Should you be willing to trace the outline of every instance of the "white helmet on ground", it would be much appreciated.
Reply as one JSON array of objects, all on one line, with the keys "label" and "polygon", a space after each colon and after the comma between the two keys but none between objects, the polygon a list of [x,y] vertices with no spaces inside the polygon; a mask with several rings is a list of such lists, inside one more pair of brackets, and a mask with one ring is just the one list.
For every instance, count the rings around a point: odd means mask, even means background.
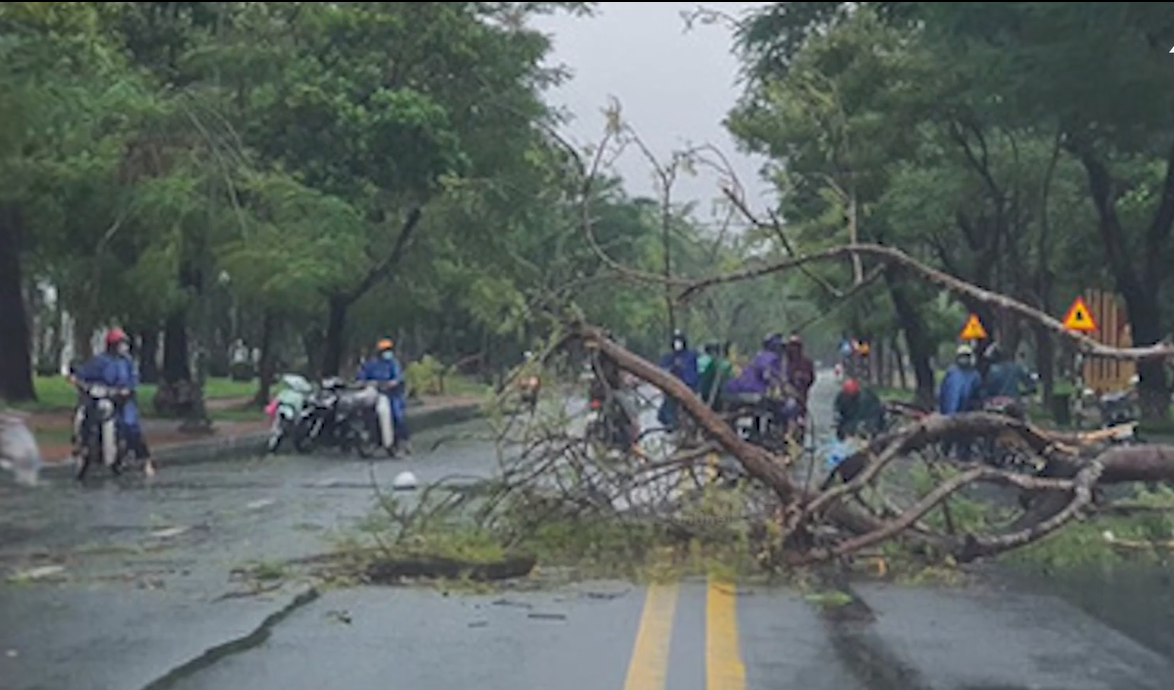
[{"label": "white helmet on ground", "polygon": [[412,472],[405,470],[397,474],[393,481],[393,488],[398,491],[406,491],[415,490],[418,485],[418,481],[416,477]]}]

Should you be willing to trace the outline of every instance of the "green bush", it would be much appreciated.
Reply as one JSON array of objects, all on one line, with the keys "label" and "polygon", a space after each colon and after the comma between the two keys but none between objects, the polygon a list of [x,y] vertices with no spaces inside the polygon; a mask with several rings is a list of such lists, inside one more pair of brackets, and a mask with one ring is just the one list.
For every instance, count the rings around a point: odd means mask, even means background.
[{"label": "green bush", "polygon": [[409,396],[416,397],[423,395],[438,395],[443,394],[443,379],[445,372],[445,368],[440,362],[430,355],[425,355],[422,359],[408,364],[405,370]]},{"label": "green bush", "polygon": [[238,382],[247,382],[252,380],[255,375],[254,367],[251,362],[237,362],[230,365],[229,372],[231,380]]}]

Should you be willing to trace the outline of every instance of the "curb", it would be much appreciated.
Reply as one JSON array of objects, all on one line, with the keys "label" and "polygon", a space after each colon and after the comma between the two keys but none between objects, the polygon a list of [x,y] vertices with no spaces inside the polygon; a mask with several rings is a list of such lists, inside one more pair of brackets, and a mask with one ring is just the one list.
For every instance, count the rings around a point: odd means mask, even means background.
[{"label": "curb", "polygon": [[[197,464],[264,455],[268,430],[247,433],[235,436],[160,446],[153,454],[161,470],[172,466]],[[482,409],[480,403],[463,403],[436,407],[425,410],[407,410],[407,415],[413,434],[428,430],[473,420],[482,416]],[[43,466],[41,472],[42,476],[73,475],[74,468],[70,461]]]}]

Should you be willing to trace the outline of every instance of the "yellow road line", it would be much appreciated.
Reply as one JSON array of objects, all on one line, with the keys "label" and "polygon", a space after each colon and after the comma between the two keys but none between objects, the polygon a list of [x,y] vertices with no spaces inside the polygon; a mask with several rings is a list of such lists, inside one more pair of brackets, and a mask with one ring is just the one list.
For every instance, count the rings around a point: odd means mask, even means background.
[{"label": "yellow road line", "polygon": [[745,690],[745,670],[740,653],[736,613],[737,594],[735,585],[710,578],[707,587],[706,620],[706,662],[707,690]]},{"label": "yellow road line", "polygon": [[666,682],[671,635],[678,594],[678,584],[652,584],[648,589],[623,690],[663,690]]}]

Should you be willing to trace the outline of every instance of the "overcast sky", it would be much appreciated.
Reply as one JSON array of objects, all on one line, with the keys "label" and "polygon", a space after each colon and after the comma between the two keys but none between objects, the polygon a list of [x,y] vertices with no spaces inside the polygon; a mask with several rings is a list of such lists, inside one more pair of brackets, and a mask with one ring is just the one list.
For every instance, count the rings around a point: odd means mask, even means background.
[{"label": "overcast sky", "polygon": [[[602,112],[612,96],[621,101],[624,119],[633,126],[657,157],[662,159],[690,144],[713,143],[729,158],[754,208],[763,208],[767,186],[757,178],[762,161],[740,154],[721,123],[738,96],[736,60],[731,52],[732,41],[729,29],[721,24],[697,25],[687,32],[680,12],[697,9],[698,3],[670,2],[603,2],[594,18],[542,17],[535,27],[554,36],[553,62],[564,64],[575,74],[569,83],[550,93],[550,102],[567,108],[576,116],[563,133],[579,145],[598,142],[604,134],[605,119]],[[673,189],[677,201],[700,200],[699,213],[708,214],[711,200],[721,196],[717,175],[700,173],[697,177],[683,179]],[[628,191],[635,195],[654,195],[650,166],[635,150],[625,153],[617,163],[618,172],[624,177]],[[746,9],[767,3],[727,2],[705,5],[734,15]]]}]

